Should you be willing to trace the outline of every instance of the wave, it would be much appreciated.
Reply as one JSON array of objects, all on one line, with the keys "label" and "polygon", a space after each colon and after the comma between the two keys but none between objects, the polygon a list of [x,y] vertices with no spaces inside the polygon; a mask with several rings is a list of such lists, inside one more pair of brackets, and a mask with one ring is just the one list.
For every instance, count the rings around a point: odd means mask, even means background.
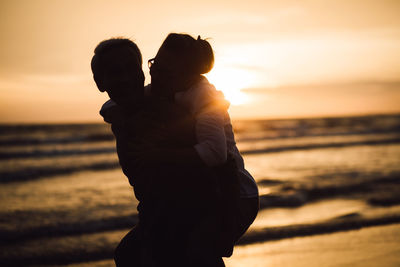
[{"label": "wave", "polygon": [[[245,155],[249,154],[253,154],[276,153],[290,151],[307,150],[329,148],[335,148],[366,145],[387,145],[400,143],[400,138],[394,137],[396,138],[391,138],[375,140],[365,140],[345,142],[315,143],[307,143],[290,145],[286,145],[253,149],[252,148],[241,150],[241,154]],[[80,148],[76,149],[63,148],[43,149],[38,148],[33,150],[18,151],[0,152],[0,160],[35,158],[56,157],[86,155],[94,155],[112,153],[116,152],[115,146],[108,146],[110,147],[94,148],[88,148],[84,149]],[[92,140],[97,142],[98,140]]]},{"label": "wave", "polygon": [[[344,197],[352,195],[354,198],[358,194],[371,205],[376,206],[391,206],[400,204],[400,196],[398,192],[400,185],[400,173],[395,172],[390,174],[377,176],[360,181],[348,181],[345,183],[307,187],[303,185],[297,185],[284,184],[281,191],[271,194],[260,195],[260,208],[262,209],[276,207],[284,207],[295,208],[314,201],[338,197]],[[264,184],[263,180],[257,183],[260,184]],[[346,174],[337,174],[341,176]]]},{"label": "wave", "polygon": [[390,138],[392,139],[378,140],[368,140],[348,142],[335,143],[313,144],[302,144],[296,145],[284,146],[269,148],[253,149],[241,150],[241,154],[247,155],[248,154],[256,154],[273,153],[289,151],[302,150],[307,150],[327,148],[336,148],[354,146],[371,145],[387,145],[400,143],[400,138]]},{"label": "wave", "polygon": [[115,153],[116,151],[115,147],[110,147],[108,148],[95,148],[83,150],[81,149],[64,149],[42,150],[27,151],[9,152],[0,152],[0,160],[16,159],[27,158],[32,158],[55,157],[65,156],[82,155],[92,155],[110,153]]},{"label": "wave", "polygon": [[[37,145],[57,145],[79,143],[91,143],[105,141],[113,141],[115,138],[111,132],[109,133],[95,133],[86,135],[78,134],[73,136],[53,137],[20,137],[0,138],[0,147],[5,147]],[[304,137],[329,137],[344,136],[361,135],[365,136],[379,134],[398,134],[400,131],[383,131],[361,132],[347,132],[339,133],[335,132],[325,133],[295,134],[296,135],[290,134],[286,135],[282,133],[276,134],[271,136],[264,132],[260,132],[257,136],[252,136],[252,134],[247,132],[237,135],[236,140],[239,142],[246,142],[268,140],[274,140]],[[391,140],[395,140],[399,138],[389,139]],[[370,140],[365,142],[374,142]]]},{"label": "wave", "polygon": [[104,141],[109,141],[114,140],[114,136],[110,133],[111,134],[98,134],[84,135],[84,136],[77,134],[76,136],[58,137],[42,138],[44,137],[31,137],[25,138],[27,137],[17,138],[4,138],[0,140],[0,146],[4,147],[17,146],[37,145],[48,144],[61,144],[82,143],[86,143]]},{"label": "wave", "polygon": [[[8,218],[8,230],[3,223],[3,229],[0,228],[0,244],[13,243],[31,239],[47,237],[58,237],[124,229],[131,227],[138,222],[138,217],[136,213],[131,213],[122,215],[82,221],[72,221],[64,223],[55,218],[75,217],[80,218],[81,210],[74,210],[66,213],[62,211],[24,211],[4,212],[0,213],[0,218]],[[392,205],[398,205],[400,202],[400,196],[398,190],[400,183],[400,174],[393,174],[385,177],[381,177],[361,182],[345,185],[336,185],[306,188],[299,187],[295,190],[273,194],[269,194],[260,196],[260,209],[266,209],[278,207],[295,208],[311,202],[341,197],[355,196],[360,195],[373,206]],[[358,214],[349,214],[340,218],[343,220],[358,218]],[[23,228],[15,226],[26,220],[28,220],[33,224],[25,224]],[[382,190],[382,185],[387,185],[391,190],[385,190],[381,195],[377,194]],[[309,229],[312,226],[307,226],[308,232],[317,233],[322,230],[315,230],[314,232]],[[335,226],[336,231],[340,230],[340,226]],[[283,226],[278,229],[288,229]],[[305,229],[302,230],[298,233],[304,233]],[[46,221],[46,226],[41,223]],[[363,220],[362,225],[367,224]],[[371,202],[375,199],[375,203]]]},{"label": "wave", "polygon": [[115,161],[107,161],[92,163],[92,164],[73,166],[52,166],[30,167],[26,167],[20,170],[14,171],[0,171],[0,183],[17,182],[32,180],[47,177],[60,175],[69,174],[76,172],[92,170],[98,171],[99,170],[103,170],[119,168],[119,162],[114,160]]},{"label": "wave", "polygon": [[[85,235],[78,231],[68,236],[56,238],[50,234],[40,235],[36,235],[38,241],[30,244],[39,244],[41,245],[33,248],[26,248],[28,243],[10,243],[9,241],[0,254],[0,262],[1,266],[15,266],[67,264],[74,263],[100,260],[113,258],[113,252],[116,245],[119,241],[116,236],[112,236],[112,232],[100,232],[94,236],[89,234]],[[400,215],[395,215],[367,218],[357,213],[349,214],[318,223],[308,224],[301,224],[286,226],[274,227],[270,227],[257,230],[251,230],[247,233],[238,241],[237,246],[245,245],[297,237],[309,236],[353,230],[374,226],[394,224],[400,222]],[[129,229],[130,225],[124,229]],[[89,230],[91,234],[94,231]]]},{"label": "wave", "polygon": [[[30,249],[23,247],[12,250],[5,249],[6,253],[0,253],[0,266],[5,266],[9,267],[16,266],[52,266],[67,265],[75,263],[79,263],[109,259],[113,259],[115,247],[118,243],[116,242],[112,243],[106,242],[103,240],[96,240],[101,244],[88,244],[94,248],[83,248],[82,244],[86,245],[87,243],[76,241],[78,240],[73,240],[73,244],[77,247],[74,249],[69,248],[64,244],[58,244],[54,245],[50,244],[34,244],[42,248]],[[44,249],[43,246],[47,246]]]},{"label": "wave", "polygon": [[273,132],[263,131],[252,133],[248,132],[244,132],[237,134],[236,141],[243,142],[249,142],[254,141],[288,139],[294,138],[315,137],[336,137],[359,136],[370,136],[386,134],[399,134],[400,129],[393,129],[387,130],[381,129],[383,130],[359,131],[337,131],[310,133],[304,133],[300,132],[296,133],[291,133]]},{"label": "wave", "polygon": [[345,216],[340,217],[320,223],[295,225],[276,227],[270,227],[255,231],[250,232],[241,238],[238,243],[239,245],[243,245],[289,238],[305,236],[309,236],[344,231],[359,229],[364,227],[384,225],[398,223],[400,223],[400,215],[394,215],[371,218],[365,218],[358,214],[351,213]]},{"label": "wave", "polygon": [[[115,217],[105,218],[98,220],[83,221],[64,223],[59,223],[51,225],[43,225],[36,227],[30,227],[5,230],[7,229],[0,229],[0,245],[4,245],[12,243],[24,241],[37,238],[50,237],[61,237],[65,236],[86,234],[114,230],[132,228],[138,221],[138,214],[131,214],[129,215]],[[25,218],[32,213],[28,212],[25,212],[27,214],[20,214],[24,212],[19,212],[18,217],[15,213],[11,215],[8,213],[4,213],[0,214],[2,218],[14,217],[16,220]],[[34,216],[38,216],[38,212],[34,212]],[[40,215],[46,217],[46,213]]]},{"label": "wave", "polygon": [[[233,124],[238,141],[253,141],[263,139],[307,137],[374,134],[391,133],[400,133],[400,114],[389,114],[387,115],[355,116],[330,118],[288,119],[239,120],[235,120]],[[97,124],[61,124],[3,125],[0,124],[0,146],[18,146],[44,144],[61,144],[87,142],[105,141],[114,140],[109,124]]]}]

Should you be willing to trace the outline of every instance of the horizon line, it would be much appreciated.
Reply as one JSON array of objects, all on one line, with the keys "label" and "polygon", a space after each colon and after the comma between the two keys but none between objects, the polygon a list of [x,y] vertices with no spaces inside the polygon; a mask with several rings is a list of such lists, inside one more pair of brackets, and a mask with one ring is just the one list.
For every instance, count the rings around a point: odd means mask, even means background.
[{"label": "horizon line", "polygon": [[[232,122],[239,121],[246,121],[269,120],[291,120],[295,119],[299,120],[306,119],[320,119],[337,118],[360,117],[368,117],[391,116],[400,116],[400,111],[395,112],[391,112],[369,113],[360,113],[338,114],[334,115],[334,114],[319,115],[299,116],[283,116],[281,117],[277,116],[251,117],[235,118],[231,118]],[[77,124],[108,124],[100,119],[99,120],[73,121],[42,121],[44,122],[36,121],[20,121],[12,122],[0,121],[0,126],[9,125],[45,125],[54,124],[65,125],[72,124],[70,125]]]}]

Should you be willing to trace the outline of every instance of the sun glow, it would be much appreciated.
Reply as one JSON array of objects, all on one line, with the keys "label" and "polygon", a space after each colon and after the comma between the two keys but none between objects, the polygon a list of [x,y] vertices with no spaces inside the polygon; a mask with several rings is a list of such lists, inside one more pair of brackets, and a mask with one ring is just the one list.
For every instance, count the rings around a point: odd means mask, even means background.
[{"label": "sun glow", "polygon": [[248,95],[241,90],[249,88],[254,80],[251,74],[247,71],[235,68],[221,67],[216,66],[210,73],[206,75],[209,80],[217,89],[223,92],[226,99],[233,105],[241,105],[246,103],[250,100]]}]

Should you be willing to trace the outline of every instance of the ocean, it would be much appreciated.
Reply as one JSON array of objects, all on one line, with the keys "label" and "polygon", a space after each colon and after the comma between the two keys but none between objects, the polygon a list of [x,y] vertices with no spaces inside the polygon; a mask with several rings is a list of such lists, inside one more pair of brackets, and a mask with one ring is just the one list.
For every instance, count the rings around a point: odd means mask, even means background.
[{"label": "ocean", "polygon": [[[246,168],[256,179],[260,192],[260,211],[256,220],[237,246],[238,256],[257,251],[259,260],[254,266],[274,266],[263,263],[263,251],[270,251],[277,243],[302,237],[317,243],[329,234],[362,229],[379,229],[384,226],[396,227],[393,233],[399,237],[400,217],[400,114],[325,118],[266,120],[243,120],[233,121],[237,143],[245,161]],[[137,221],[136,200],[127,179],[120,169],[115,149],[115,143],[109,124],[94,124],[0,125],[0,266],[53,266],[60,265],[83,266],[113,266],[113,251],[120,240]],[[227,259],[227,266],[240,266],[233,254],[232,259]],[[369,232],[362,237],[375,236]],[[400,256],[394,259],[396,265],[400,260]],[[291,266],[287,263],[279,266]]]}]

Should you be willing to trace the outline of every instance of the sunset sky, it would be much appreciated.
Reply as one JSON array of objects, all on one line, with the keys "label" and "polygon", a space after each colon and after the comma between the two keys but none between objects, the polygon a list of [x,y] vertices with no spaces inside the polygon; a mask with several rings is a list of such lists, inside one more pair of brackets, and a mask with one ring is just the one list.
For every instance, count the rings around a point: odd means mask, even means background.
[{"label": "sunset sky", "polygon": [[[108,96],[96,90],[90,68],[90,61],[96,44],[105,39],[118,36],[128,37],[135,41],[141,49],[145,62],[154,56],[166,35],[171,32],[183,32],[209,39],[215,51],[215,68],[207,77],[232,103],[230,110],[232,118],[269,118],[323,116],[400,112],[400,1],[355,1],[282,1],[250,0],[244,1],[224,0],[186,1],[182,0],[162,1],[39,0],[1,0],[0,5],[0,122],[91,122],[102,121],[97,111]],[[150,82],[147,65],[145,63],[146,83]]]}]

